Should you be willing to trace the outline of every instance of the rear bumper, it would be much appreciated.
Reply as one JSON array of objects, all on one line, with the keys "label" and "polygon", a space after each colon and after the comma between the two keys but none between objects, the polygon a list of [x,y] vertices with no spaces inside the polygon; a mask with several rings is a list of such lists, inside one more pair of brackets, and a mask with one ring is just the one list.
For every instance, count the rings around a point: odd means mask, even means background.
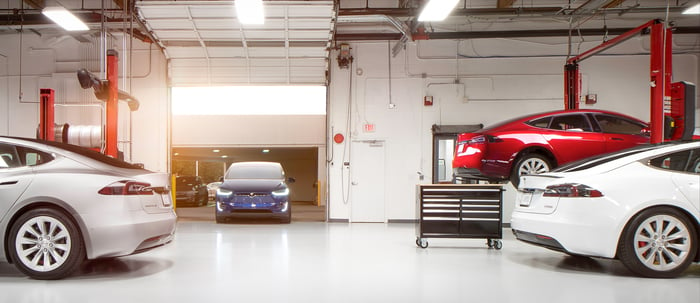
[{"label": "rear bumper", "polygon": [[132,211],[121,214],[106,214],[83,215],[83,219],[89,228],[84,235],[88,242],[87,259],[123,256],[140,252],[172,242],[176,228],[177,217],[174,211],[171,209],[165,212],[150,214],[143,211]]}]

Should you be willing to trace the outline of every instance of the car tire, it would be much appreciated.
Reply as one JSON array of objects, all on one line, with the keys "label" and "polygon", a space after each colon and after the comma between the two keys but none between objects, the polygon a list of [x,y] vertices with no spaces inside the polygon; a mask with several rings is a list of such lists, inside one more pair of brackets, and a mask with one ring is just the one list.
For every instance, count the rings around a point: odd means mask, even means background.
[{"label": "car tire", "polygon": [[51,208],[37,208],[22,214],[12,225],[7,242],[8,249],[11,260],[20,271],[32,278],[42,280],[51,280],[60,279],[68,276],[78,269],[85,259],[85,247],[78,229],[76,225],[68,215],[61,211]]},{"label": "car tire", "polygon": [[552,163],[550,159],[540,154],[534,153],[529,153],[523,155],[519,157],[511,173],[510,181],[515,188],[517,188],[519,184],[520,180],[520,176],[527,174],[535,174],[544,173],[550,171],[552,167]]},{"label": "car tire", "polygon": [[634,217],[626,226],[622,233],[618,246],[618,258],[630,271],[642,276],[656,278],[670,278],[678,276],[688,268],[693,261],[697,252],[698,238],[697,231],[687,216],[677,209],[666,207],[658,207],[644,210]]}]

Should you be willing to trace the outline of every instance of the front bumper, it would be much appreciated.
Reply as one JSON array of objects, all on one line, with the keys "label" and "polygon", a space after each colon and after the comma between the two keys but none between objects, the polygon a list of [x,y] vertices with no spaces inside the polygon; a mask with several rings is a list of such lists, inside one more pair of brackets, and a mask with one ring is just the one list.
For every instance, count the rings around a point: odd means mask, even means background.
[{"label": "front bumper", "polygon": [[291,209],[291,204],[287,201],[262,203],[240,202],[230,202],[216,201],[216,218],[232,218],[236,217],[245,218],[285,218],[289,217]]}]

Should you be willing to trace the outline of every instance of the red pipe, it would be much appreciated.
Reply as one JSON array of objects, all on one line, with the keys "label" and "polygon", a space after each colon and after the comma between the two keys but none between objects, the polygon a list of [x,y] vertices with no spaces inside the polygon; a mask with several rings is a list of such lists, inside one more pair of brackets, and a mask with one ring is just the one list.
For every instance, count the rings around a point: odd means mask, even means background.
[{"label": "red pipe", "polygon": [[106,102],[106,132],[105,136],[106,144],[105,154],[112,157],[117,158],[118,156],[117,138],[118,128],[118,52],[111,49],[107,51],[107,69],[108,91],[108,98]]},{"label": "red pipe", "polygon": [[55,121],[55,114],[54,110],[55,98],[55,93],[53,89],[43,88],[45,89],[40,89],[40,112],[39,139],[51,141],[55,141],[54,125]]},{"label": "red pipe", "polygon": [[664,66],[667,61],[664,54],[665,48],[664,39],[665,29],[663,23],[656,23],[651,27],[650,48],[650,78],[651,82],[650,95],[650,126],[651,132],[650,143],[659,143],[663,142],[664,136],[663,132],[664,128],[664,91],[667,85],[666,74],[664,70]]}]

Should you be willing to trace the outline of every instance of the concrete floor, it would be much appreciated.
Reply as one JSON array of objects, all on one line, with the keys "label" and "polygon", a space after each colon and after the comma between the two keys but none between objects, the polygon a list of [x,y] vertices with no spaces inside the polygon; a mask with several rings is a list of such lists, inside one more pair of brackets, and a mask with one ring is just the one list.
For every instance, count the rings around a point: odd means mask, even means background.
[{"label": "concrete floor", "polygon": [[414,224],[357,224],[316,222],[221,224],[205,221],[179,221],[175,242],[163,247],[138,255],[86,263],[79,274],[60,281],[39,281],[28,279],[7,263],[0,263],[0,302],[18,303],[29,302],[73,303],[78,302],[208,302],[513,302],[694,302],[700,302],[700,264],[694,264],[682,278],[664,280],[633,277],[619,262],[608,260],[575,258],[518,242],[504,229],[503,250],[488,249],[483,239],[429,239],[429,248],[422,249],[415,246]]}]

